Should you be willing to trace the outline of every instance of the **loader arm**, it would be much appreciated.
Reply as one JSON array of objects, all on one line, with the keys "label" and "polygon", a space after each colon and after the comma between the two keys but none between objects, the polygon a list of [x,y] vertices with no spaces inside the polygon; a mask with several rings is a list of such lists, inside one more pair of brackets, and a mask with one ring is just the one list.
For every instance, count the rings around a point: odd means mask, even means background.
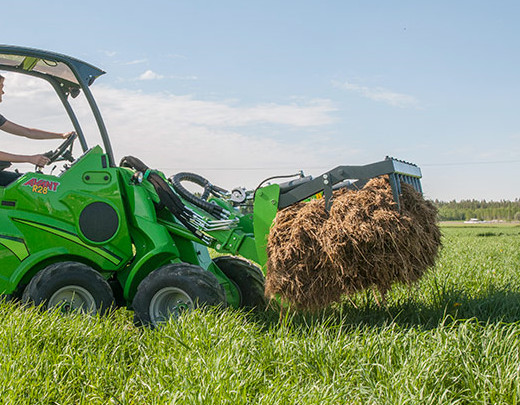
[{"label": "loader arm", "polygon": [[369,179],[384,175],[389,176],[394,199],[399,210],[400,183],[405,182],[410,184],[421,193],[421,171],[416,165],[388,157],[383,161],[362,166],[340,166],[327,172],[316,178],[304,177],[285,183],[268,185],[257,189],[254,196],[253,214],[244,214],[234,207],[231,201],[223,196],[211,198],[207,201],[201,201],[175,189],[175,185],[165,180],[162,174],[151,169],[138,159],[133,157],[126,157],[122,160],[130,167],[144,174],[146,181],[152,184],[159,201],[170,211],[171,216],[160,219],[160,223],[167,228],[169,232],[178,236],[206,246],[224,254],[240,255],[261,265],[265,273],[267,239],[272,225],[278,211],[323,192],[327,209],[331,207],[333,190],[341,187],[361,188]]},{"label": "loader arm", "polygon": [[[290,184],[281,184],[278,204],[278,208],[282,209],[313,196],[323,191],[327,209],[329,209],[331,204],[332,192],[335,187],[339,188],[342,186],[358,189],[362,188],[367,181],[372,178],[388,174],[394,198],[399,210],[399,196],[401,192],[400,183],[404,182],[412,185],[417,191],[422,193],[420,179],[422,175],[420,168],[413,164],[387,157],[385,160],[378,162],[362,166],[340,166],[325,173],[315,179],[309,178],[301,184],[294,186]],[[355,180],[355,182],[343,183],[349,180]]]}]

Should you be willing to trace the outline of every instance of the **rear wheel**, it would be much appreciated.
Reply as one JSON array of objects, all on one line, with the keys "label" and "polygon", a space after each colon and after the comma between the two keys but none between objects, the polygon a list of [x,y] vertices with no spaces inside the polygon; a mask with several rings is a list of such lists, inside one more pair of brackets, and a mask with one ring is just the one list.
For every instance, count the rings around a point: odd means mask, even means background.
[{"label": "rear wheel", "polygon": [[237,287],[240,293],[240,307],[249,308],[257,308],[261,309],[265,308],[267,304],[267,300],[264,293],[265,283],[264,275],[260,269],[248,261],[240,258],[229,256],[222,256],[214,259],[213,261],[220,269]]},{"label": "rear wheel", "polygon": [[210,306],[226,306],[226,302],[224,290],[214,275],[198,266],[184,263],[176,263],[163,266],[149,274],[139,285],[133,301],[133,308],[135,312],[134,320],[137,324],[154,327],[166,322],[171,318],[178,318],[182,313],[199,307]]},{"label": "rear wheel", "polygon": [[23,293],[22,301],[35,305],[41,305],[45,309],[55,308],[64,313],[77,312],[103,315],[114,305],[114,299],[111,288],[107,282],[99,273],[83,263],[73,262],[60,262],[46,267],[33,277]]}]

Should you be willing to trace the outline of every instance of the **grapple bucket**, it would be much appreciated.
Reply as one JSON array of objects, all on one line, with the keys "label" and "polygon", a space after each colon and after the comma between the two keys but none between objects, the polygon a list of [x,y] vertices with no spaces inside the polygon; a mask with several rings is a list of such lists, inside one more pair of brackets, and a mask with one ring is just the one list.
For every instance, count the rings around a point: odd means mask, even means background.
[{"label": "grapple bucket", "polygon": [[422,188],[420,180],[422,176],[420,168],[413,164],[406,162],[387,157],[384,161],[391,161],[393,168],[393,172],[388,173],[390,183],[392,190],[394,200],[397,204],[400,210],[400,205],[399,196],[401,193],[401,183],[405,183],[410,185],[418,192],[422,194]]},{"label": "grapple bucket", "polygon": [[280,185],[280,194],[278,208],[281,209],[303,200],[323,191],[326,206],[328,210],[332,203],[331,199],[333,190],[345,187],[357,189],[361,188],[371,179],[379,176],[388,175],[394,199],[397,205],[398,209],[400,209],[399,195],[401,194],[401,183],[407,183],[414,187],[415,190],[422,193],[422,189],[420,181],[422,176],[420,168],[417,165],[390,157],[386,157],[385,160],[378,162],[362,166],[340,166],[327,172],[316,178],[305,178],[295,182],[291,182]]}]

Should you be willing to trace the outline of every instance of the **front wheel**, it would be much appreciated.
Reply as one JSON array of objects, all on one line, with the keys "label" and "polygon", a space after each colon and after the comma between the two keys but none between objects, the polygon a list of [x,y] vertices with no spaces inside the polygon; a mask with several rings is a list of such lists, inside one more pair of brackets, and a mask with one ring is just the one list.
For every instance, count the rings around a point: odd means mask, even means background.
[{"label": "front wheel", "polygon": [[226,306],[226,302],[224,290],[212,273],[194,265],[182,263],[164,265],[151,273],[140,283],[133,301],[133,308],[135,313],[134,320],[139,325],[155,327],[168,321],[169,318],[178,318],[182,313],[199,307],[210,306]]},{"label": "front wheel", "polygon": [[212,260],[220,269],[237,287],[240,293],[240,307],[248,309],[256,308],[263,309],[267,306],[267,300],[264,293],[265,283],[265,279],[263,273],[258,267],[246,260],[237,257],[229,256],[220,256]]},{"label": "front wheel", "polygon": [[64,313],[77,312],[92,314],[104,314],[114,305],[114,298],[108,282],[96,271],[83,263],[73,262],[61,262],[50,265],[39,272],[33,277],[23,293],[22,302],[41,306],[45,309],[57,309]]}]

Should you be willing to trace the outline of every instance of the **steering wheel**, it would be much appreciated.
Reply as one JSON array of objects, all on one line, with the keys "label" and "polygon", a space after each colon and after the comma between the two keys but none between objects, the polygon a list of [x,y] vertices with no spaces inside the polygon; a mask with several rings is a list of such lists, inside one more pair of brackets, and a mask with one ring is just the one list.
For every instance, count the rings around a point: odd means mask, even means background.
[{"label": "steering wheel", "polygon": [[77,135],[74,131],[57,149],[42,154],[49,159],[49,164],[59,160],[67,160],[73,163],[74,159],[72,153],[72,145],[77,137]]}]

